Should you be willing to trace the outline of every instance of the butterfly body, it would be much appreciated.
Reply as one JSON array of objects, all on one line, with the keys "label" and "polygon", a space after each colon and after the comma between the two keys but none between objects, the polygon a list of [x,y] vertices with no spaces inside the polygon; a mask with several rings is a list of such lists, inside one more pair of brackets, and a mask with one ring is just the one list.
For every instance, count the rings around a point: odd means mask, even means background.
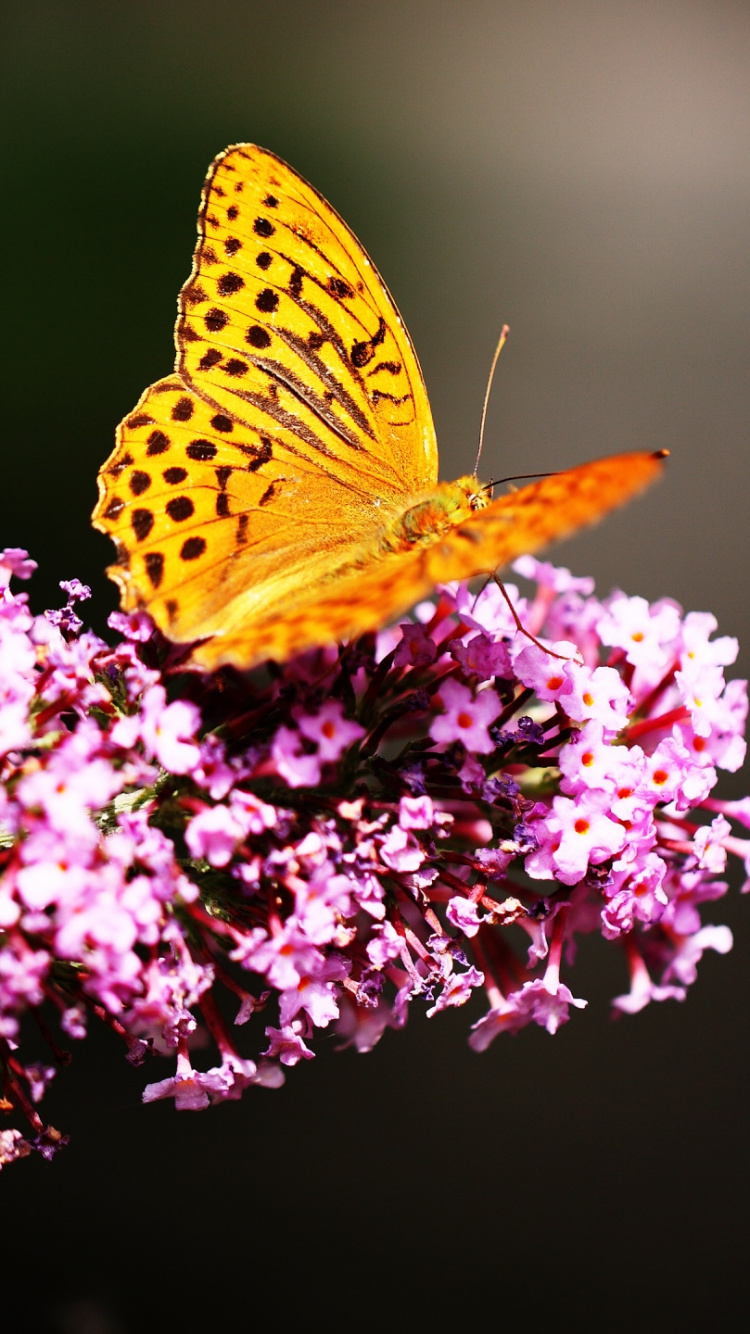
[{"label": "butterfly body", "polygon": [[436,441],[427,395],[414,349],[389,293],[361,246],[329,204],[291,168],[263,149],[240,144],[217,157],[204,188],[193,273],[179,296],[176,372],[151,386],[118,429],[116,448],[99,473],[100,498],[92,519],[118,544],[118,562],[110,569],[126,609],[146,608],[168,638],[193,644],[191,664],[209,670],[228,662],[243,669],[266,657],[282,659],[306,648],[372,630],[405,611],[438,583],[493,571],[514,558],[601,516],[651,481],[661,467],[653,454],[622,455],[561,473],[492,501],[475,476],[440,484]]}]

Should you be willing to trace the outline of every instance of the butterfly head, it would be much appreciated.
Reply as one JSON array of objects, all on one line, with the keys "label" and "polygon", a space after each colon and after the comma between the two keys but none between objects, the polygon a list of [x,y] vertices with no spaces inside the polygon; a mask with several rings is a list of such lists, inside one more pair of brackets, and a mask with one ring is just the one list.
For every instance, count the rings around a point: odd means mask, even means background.
[{"label": "butterfly head", "polygon": [[451,516],[452,523],[459,523],[470,517],[475,512],[486,508],[490,501],[490,495],[487,487],[481,484],[475,475],[467,475],[452,483],[445,484],[441,487],[448,495],[448,510]]}]

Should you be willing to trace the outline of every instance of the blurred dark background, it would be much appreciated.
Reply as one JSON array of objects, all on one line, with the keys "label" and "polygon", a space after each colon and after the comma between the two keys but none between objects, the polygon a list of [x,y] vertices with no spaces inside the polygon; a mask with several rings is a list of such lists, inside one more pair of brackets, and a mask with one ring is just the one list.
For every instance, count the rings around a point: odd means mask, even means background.
[{"label": "blurred dark background", "polygon": [[[58,602],[57,580],[75,575],[94,586],[93,622],[100,631],[116,597],[103,572],[111,547],[89,527],[97,469],[112,447],[114,427],[149,383],[170,371],[176,294],[190,269],[200,188],[210,159],[229,142],[253,140],[284,156],[329,198],[372,254],[399,304],[420,355],[434,410],[445,477],[471,469],[488,364],[503,321],[513,326],[490,407],[484,475],[544,470],[631,448],[670,448],[667,480],[644,500],[559,550],[559,559],[598,583],[716,613],[721,632],[739,635],[748,669],[747,554],[750,290],[750,6],[737,0],[405,0],[113,1],[23,2],[0,12],[4,277],[2,544],[26,546],[41,565],[31,592],[35,609]],[[475,1056],[465,1046],[468,1012],[412,1023],[366,1058],[335,1054],[331,1039],[316,1062],[291,1073],[286,1089],[196,1116],[138,1104],[143,1073],[129,1071],[114,1044],[85,1042],[47,1101],[47,1115],[73,1133],[72,1145],[50,1168],[35,1160],[4,1172],[4,1329],[82,1334],[293,1323],[317,1315],[332,1325],[482,1320],[525,1331],[546,1318],[584,1330],[655,1330],[728,1325],[747,1289],[749,904],[734,889],[708,917],[731,923],[737,943],[730,957],[707,956],[690,999],[611,1024],[606,999],[626,987],[615,949],[586,949],[574,989],[592,1000],[555,1039],[530,1031]],[[722,780],[725,796],[743,791],[739,777]]]}]

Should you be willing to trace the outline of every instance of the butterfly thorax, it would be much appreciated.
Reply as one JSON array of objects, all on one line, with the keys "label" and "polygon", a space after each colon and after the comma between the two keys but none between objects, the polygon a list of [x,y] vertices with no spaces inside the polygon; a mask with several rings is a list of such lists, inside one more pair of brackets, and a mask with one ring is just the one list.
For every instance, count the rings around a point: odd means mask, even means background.
[{"label": "butterfly thorax", "polygon": [[408,550],[419,544],[429,544],[436,541],[451,529],[471,518],[477,510],[485,508],[487,504],[487,494],[475,476],[465,476],[453,482],[439,483],[433,491],[390,522],[384,530],[381,539],[381,546],[384,552]]}]

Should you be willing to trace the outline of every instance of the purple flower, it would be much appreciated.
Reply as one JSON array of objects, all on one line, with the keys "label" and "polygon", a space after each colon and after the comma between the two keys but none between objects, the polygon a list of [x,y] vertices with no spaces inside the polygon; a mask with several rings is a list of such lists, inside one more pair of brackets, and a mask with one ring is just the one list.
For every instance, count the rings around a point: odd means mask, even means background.
[{"label": "purple flower", "polygon": [[323,764],[337,761],[345,750],[354,742],[364,736],[365,730],[358,722],[345,718],[342,704],[337,700],[328,700],[321,704],[315,714],[309,714],[296,710],[292,712],[300,732],[305,738],[316,745],[319,759]]},{"label": "purple flower", "polygon": [[492,687],[475,692],[454,678],[449,678],[440,684],[439,693],[433,697],[434,702],[443,708],[443,712],[434,718],[430,727],[430,734],[435,741],[448,744],[459,740],[471,753],[490,754],[494,749],[494,744],[489,734],[489,725],[497,717],[501,710],[500,700]]},{"label": "purple flower", "polygon": [[[612,1002],[618,1012],[635,1012],[651,1000],[683,999],[705,949],[727,952],[732,935],[705,915],[727,889],[723,876],[729,857],[744,862],[750,885],[750,840],[734,830],[750,827],[750,798],[726,802],[713,795],[721,769],[735,770],[744,758],[747,684],[723,677],[737,653],[735,640],[715,637],[714,617],[617,593],[601,604],[590,581],[526,557],[516,569],[537,584],[528,599],[506,586],[518,616],[538,642],[519,629],[499,589],[450,586],[406,624],[339,652],[332,646],[305,654],[268,674],[168,677],[157,666],[168,651],[147,616],[115,614],[109,623],[123,638],[112,647],[83,629],[75,610],[88,593],[76,579],[63,582],[69,605],[51,618],[33,615],[10,581],[33,571],[24,551],[0,556],[0,1041],[8,1073],[8,1096],[33,1125],[28,1139],[13,1129],[0,1138],[0,1165],[36,1149],[48,1156],[65,1141],[33,1109],[55,1069],[55,1038],[48,1062],[25,1057],[26,1030],[32,1008],[76,1042],[99,1020],[118,1034],[134,1067],[151,1058],[177,1058],[174,1074],[146,1085],[145,1101],[172,1097],[179,1108],[199,1110],[256,1086],[279,1087],[286,1069],[314,1057],[318,1034],[333,1027],[346,1045],[370,1051],[388,1027],[402,1028],[412,1002],[434,1017],[484,989],[489,1010],[470,1032],[473,1049],[534,1022],[552,1033],[584,1004],[569,984],[579,937],[596,932],[629,960],[631,991]],[[217,1054],[207,1071],[195,1070],[188,1049],[200,1030]],[[246,1020],[263,1010],[266,1050]]]},{"label": "purple flower", "polygon": [[531,877],[546,879],[558,878],[563,884],[572,885],[582,880],[590,864],[602,863],[621,850],[626,842],[626,830],[621,823],[611,818],[611,800],[607,791],[592,790],[582,792],[575,800],[562,796],[553,797],[552,812],[535,823],[534,830],[540,846],[526,857],[525,868]]},{"label": "purple flower", "polygon": [[166,691],[162,685],[154,685],[147,690],[142,698],[140,713],[121,720],[113,729],[112,738],[114,744],[126,748],[133,746],[136,740],[140,740],[149,756],[156,759],[162,767],[177,774],[186,774],[196,765],[200,757],[200,750],[193,740],[200,727],[200,713],[191,702],[182,700],[166,705]]},{"label": "purple flower", "polygon": [[405,623],[399,627],[402,638],[396,649],[394,659],[394,667],[417,667],[431,664],[435,662],[437,654],[437,649],[435,643],[426,632],[423,626],[418,623],[411,624]]}]

